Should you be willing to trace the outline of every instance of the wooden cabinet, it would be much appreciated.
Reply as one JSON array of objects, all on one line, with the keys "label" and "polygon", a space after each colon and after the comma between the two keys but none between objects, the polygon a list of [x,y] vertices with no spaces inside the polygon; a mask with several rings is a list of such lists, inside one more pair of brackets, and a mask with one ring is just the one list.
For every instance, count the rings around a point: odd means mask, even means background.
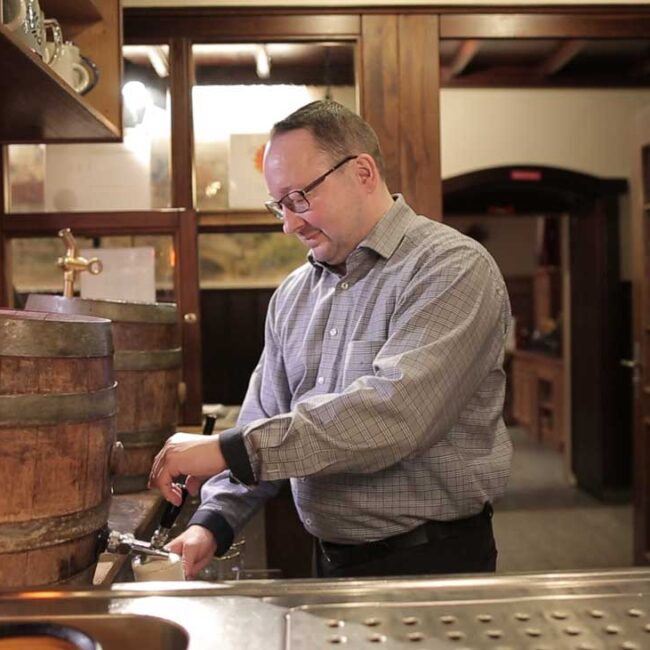
[{"label": "wooden cabinet", "polygon": [[561,280],[561,272],[559,267],[550,267],[546,266],[536,268],[533,278],[533,292],[535,329],[543,332],[549,320],[556,321],[561,310],[562,295]]},{"label": "wooden cabinet", "polygon": [[536,410],[535,401],[535,382],[534,365],[530,360],[523,359],[519,356],[515,356],[512,363],[513,416],[516,423],[529,428],[533,425],[533,414]]},{"label": "wooden cabinet", "polygon": [[565,445],[564,418],[564,388],[563,363],[561,358],[525,351],[515,351],[512,363],[513,414],[516,423],[528,429],[533,437],[546,445],[562,451]]},{"label": "wooden cabinet", "polygon": [[0,143],[60,142],[81,141],[118,141],[122,133],[121,101],[122,39],[120,0],[39,0],[46,17],[58,19],[63,31],[64,39],[74,41],[82,53],[94,61],[99,70],[99,80],[95,88],[83,97],[75,92],[13,33],[0,23]]}]

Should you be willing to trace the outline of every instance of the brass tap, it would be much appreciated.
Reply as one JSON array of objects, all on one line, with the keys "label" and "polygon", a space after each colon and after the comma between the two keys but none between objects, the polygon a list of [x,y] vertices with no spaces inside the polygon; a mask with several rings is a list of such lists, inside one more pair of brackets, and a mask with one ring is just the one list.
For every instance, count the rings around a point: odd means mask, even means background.
[{"label": "brass tap", "polygon": [[88,259],[79,255],[76,241],[69,227],[60,230],[58,234],[63,240],[66,247],[65,256],[58,258],[57,265],[64,270],[64,284],[63,297],[73,297],[74,293],[74,285],[78,274],[83,271],[87,271],[94,275],[100,274],[103,269],[103,265],[100,259],[96,257]]}]

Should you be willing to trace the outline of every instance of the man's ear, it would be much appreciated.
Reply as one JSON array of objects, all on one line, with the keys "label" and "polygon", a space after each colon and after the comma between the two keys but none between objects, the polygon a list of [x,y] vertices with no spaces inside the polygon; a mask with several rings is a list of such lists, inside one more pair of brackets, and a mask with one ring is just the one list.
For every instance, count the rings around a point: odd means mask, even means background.
[{"label": "man's ear", "polygon": [[369,191],[373,191],[377,185],[379,178],[379,173],[374,159],[368,153],[363,153],[358,155],[354,162],[356,163],[356,169],[357,175],[361,182]]}]

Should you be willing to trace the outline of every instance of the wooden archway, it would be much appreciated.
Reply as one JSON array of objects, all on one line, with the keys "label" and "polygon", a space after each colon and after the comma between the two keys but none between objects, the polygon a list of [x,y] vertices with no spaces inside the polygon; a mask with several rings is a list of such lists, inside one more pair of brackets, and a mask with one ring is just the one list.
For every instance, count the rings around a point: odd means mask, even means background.
[{"label": "wooden archway", "polygon": [[575,171],[547,166],[517,165],[496,167],[469,172],[443,180],[443,200],[444,214],[507,214],[516,215],[552,213],[559,214],[585,214],[594,200],[600,197],[615,197],[627,191],[627,181],[618,179],[604,179]]},{"label": "wooden archway", "polygon": [[627,292],[620,281],[618,197],[627,191],[627,181],[618,179],[604,179],[571,170],[533,165],[500,166],[471,172],[443,180],[443,215],[508,215],[513,217],[531,215],[565,215],[569,220],[569,265],[571,280],[570,358],[571,412],[571,467],[580,487],[602,500],[616,500],[627,496],[631,482],[632,429],[632,395],[630,371],[621,366],[620,359],[628,354],[631,339],[630,306],[622,310]]}]

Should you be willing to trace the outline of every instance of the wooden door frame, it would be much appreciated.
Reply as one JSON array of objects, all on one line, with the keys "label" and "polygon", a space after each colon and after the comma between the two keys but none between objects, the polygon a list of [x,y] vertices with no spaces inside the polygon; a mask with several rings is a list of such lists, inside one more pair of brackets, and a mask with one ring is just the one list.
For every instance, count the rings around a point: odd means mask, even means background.
[{"label": "wooden door frame", "polygon": [[192,110],[192,88],[194,84],[194,71],[192,63],[191,42],[186,38],[173,38],[169,40],[170,54],[171,136],[171,202],[173,207],[182,210],[176,233],[175,249],[177,253],[175,272],[175,283],[178,293],[179,323],[183,353],[183,377],[185,392],[182,410],[182,423],[195,425],[201,423],[202,417],[201,330],[198,253],[198,221],[195,209],[194,166],[194,140]]},{"label": "wooden door frame", "polygon": [[[580,488],[605,501],[615,501],[629,496],[623,483],[626,445],[631,446],[632,422],[629,423],[630,440],[618,439],[619,426],[632,416],[619,416],[611,408],[626,401],[626,372],[619,364],[624,350],[619,350],[622,321],[618,302],[621,292],[619,279],[618,196],[627,192],[627,181],[620,179],[605,179],[560,168],[534,165],[515,165],[484,169],[459,175],[443,181],[445,214],[492,217],[518,217],[546,215],[568,215],[571,253],[567,262],[571,277],[569,323],[563,322],[564,329],[570,329],[573,344],[563,355],[568,363],[565,375],[571,387],[571,405],[567,423],[570,435],[571,468]],[[507,197],[503,203],[496,203],[495,196]]]},{"label": "wooden door frame", "polygon": [[648,366],[650,357],[650,320],[648,316],[650,305],[648,293],[650,286],[647,267],[650,262],[650,252],[648,248],[647,207],[648,190],[644,191],[642,155],[644,147],[650,147],[650,107],[637,115],[635,126],[635,145],[631,194],[632,226],[631,238],[633,270],[634,344],[636,348],[633,356],[635,397],[634,404],[634,474],[635,478],[634,495],[634,557],[637,564],[650,564],[650,441],[649,428],[650,406],[648,402],[650,393],[650,371]]},{"label": "wooden door frame", "polygon": [[5,234],[5,219],[9,209],[9,185],[8,162],[8,148],[5,146],[0,146],[0,307],[8,307],[13,305],[13,298],[11,290],[11,284],[9,276],[10,262],[10,246]]}]

